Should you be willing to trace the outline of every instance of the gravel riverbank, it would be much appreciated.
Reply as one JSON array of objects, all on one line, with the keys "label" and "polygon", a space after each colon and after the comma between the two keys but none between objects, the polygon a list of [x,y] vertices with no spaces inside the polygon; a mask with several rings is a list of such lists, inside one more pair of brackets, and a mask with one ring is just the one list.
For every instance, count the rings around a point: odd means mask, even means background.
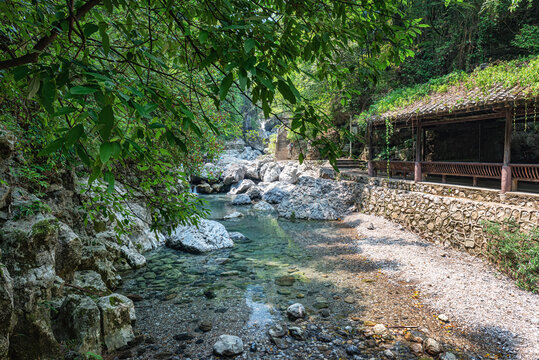
[{"label": "gravel riverbank", "polygon": [[458,251],[442,247],[428,242],[398,225],[376,216],[361,214],[352,214],[343,219],[345,223],[356,228],[359,238],[356,244],[360,254],[377,263],[383,273],[393,280],[408,285],[417,291],[422,303],[446,315],[478,341],[488,341],[503,348],[506,358],[529,360],[539,360],[539,296],[519,289],[513,281],[482,260]]}]

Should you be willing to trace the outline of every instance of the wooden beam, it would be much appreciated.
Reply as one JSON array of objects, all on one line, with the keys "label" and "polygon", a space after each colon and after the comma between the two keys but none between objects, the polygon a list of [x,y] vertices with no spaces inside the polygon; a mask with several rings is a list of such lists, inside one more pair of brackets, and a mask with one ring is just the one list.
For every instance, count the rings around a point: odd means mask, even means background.
[{"label": "wooden beam", "polygon": [[511,176],[511,170],[510,166],[511,156],[512,127],[513,116],[511,107],[506,109],[505,130],[504,144],[503,163],[501,175],[501,192],[504,193],[511,190],[512,185]]},{"label": "wooden beam", "polygon": [[422,159],[423,139],[423,131],[421,121],[419,120],[417,125],[416,144],[416,149],[414,169],[414,181],[417,182],[423,181],[422,180],[421,163]]}]

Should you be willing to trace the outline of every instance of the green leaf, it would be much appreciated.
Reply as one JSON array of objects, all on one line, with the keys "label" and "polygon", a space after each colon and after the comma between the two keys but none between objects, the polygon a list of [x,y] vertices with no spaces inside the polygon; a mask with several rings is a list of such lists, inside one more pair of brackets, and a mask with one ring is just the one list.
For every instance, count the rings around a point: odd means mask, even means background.
[{"label": "green leaf", "polygon": [[101,162],[104,164],[108,162],[111,157],[115,157],[119,154],[121,150],[121,145],[117,142],[105,142],[100,145],[100,154],[99,152]]},{"label": "green leaf", "polygon": [[278,84],[278,89],[282,96],[292,104],[296,104],[296,98],[294,94],[287,83],[279,79]]},{"label": "green leaf", "polygon": [[231,71],[222,81],[220,87],[220,92],[219,96],[220,100],[224,100],[226,97],[232,84],[233,80],[233,75]]},{"label": "green leaf", "polygon": [[90,37],[93,34],[99,30],[99,27],[96,25],[92,23],[88,23],[84,25],[83,29],[83,33],[86,38]]},{"label": "green leaf", "polygon": [[54,113],[54,110],[53,103],[56,97],[56,86],[54,82],[47,78],[43,81],[41,89],[41,97],[42,103],[46,110],[50,113]]},{"label": "green leaf", "polygon": [[112,0],[104,0],[103,2],[105,7],[110,14],[112,14],[113,10],[113,7]]},{"label": "green leaf", "polygon": [[201,30],[199,34],[198,38],[201,43],[205,43],[209,35],[209,32],[204,30]]},{"label": "green leaf", "polygon": [[84,147],[80,144],[75,144],[75,148],[78,155],[81,160],[86,166],[90,166],[90,160],[88,156],[84,150]]},{"label": "green leaf", "polygon": [[108,140],[110,136],[112,129],[114,125],[114,115],[113,110],[111,105],[107,105],[100,112],[98,121],[99,127],[99,131],[101,136],[104,140]]},{"label": "green leaf", "polygon": [[60,138],[58,139],[57,139],[48,145],[47,147],[40,151],[38,155],[41,156],[47,155],[52,153],[56,151],[61,148],[64,143],[64,138]]},{"label": "green leaf", "polygon": [[34,76],[30,81],[28,88],[28,94],[27,99],[32,99],[38,91],[40,87],[40,81],[39,76]]},{"label": "green leaf", "polygon": [[84,134],[84,128],[82,124],[78,124],[70,130],[67,134],[65,138],[65,145],[68,149],[70,147],[77,142],[80,137]]},{"label": "green leaf", "polygon": [[52,115],[55,116],[61,116],[69,114],[75,112],[77,109],[73,107],[61,107]]},{"label": "green leaf", "polygon": [[249,39],[247,39],[244,43],[244,49],[246,54],[248,54],[254,47],[255,49],[256,43],[255,39],[251,38]]},{"label": "green leaf", "polygon": [[108,55],[110,48],[110,42],[109,37],[107,33],[107,24],[104,22],[100,22],[99,26],[99,30],[101,37],[103,49],[105,56],[109,56]]},{"label": "green leaf", "polygon": [[263,85],[269,90],[272,92],[276,89],[275,88],[272,82],[264,77],[258,73],[256,75],[257,78],[260,82]]},{"label": "green leaf", "polygon": [[74,95],[86,95],[95,93],[97,90],[98,89],[82,86],[75,86],[69,89],[70,93]]},{"label": "green leaf", "polygon": [[247,79],[247,71],[246,73],[245,69],[241,68],[239,71],[239,84],[241,89],[244,90],[246,89],[248,77]]}]

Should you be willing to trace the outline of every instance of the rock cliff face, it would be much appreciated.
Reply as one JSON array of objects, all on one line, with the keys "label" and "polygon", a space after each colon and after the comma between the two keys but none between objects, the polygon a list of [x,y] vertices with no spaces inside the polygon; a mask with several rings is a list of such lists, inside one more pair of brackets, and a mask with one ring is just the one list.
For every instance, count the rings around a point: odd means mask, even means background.
[{"label": "rock cliff face", "polygon": [[[134,309],[131,300],[112,292],[121,280],[118,271],[144,266],[145,260],[142,252],[164,244],[164,238],[150,231],[148,223],[142,220],[149,218],[144,207],[137,203],[130,204],[131,214],[129,218],[131,226],[129,235],[122,235],[120,245],[114,232],[109,231],[115,224],[102,219],[84,223],[81,209],[85,195],[80,181],[70,171],[60,175],[58,182],[49,186],[39,197],[24,188],[12,183],[10,170],[21,166],[21,157],[15,151],[16,138],[11,134],[1,129],[0,136],[0,359],[54,359],[63,358],[67,342],[74,345],[74,350],[78,353],[111,351],[128,344],[133,338]],[[118,214],[117,218],[121,221],[125,215]]]}]

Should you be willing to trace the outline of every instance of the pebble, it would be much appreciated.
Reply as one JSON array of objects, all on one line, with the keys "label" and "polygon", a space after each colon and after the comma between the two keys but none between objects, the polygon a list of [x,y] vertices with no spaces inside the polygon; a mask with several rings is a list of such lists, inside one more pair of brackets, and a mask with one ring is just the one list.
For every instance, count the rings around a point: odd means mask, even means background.
[{"label": "pebble", "polygon": [[295,280],[294,276],[286,275],[285,276],[281,276],[276,278],[275,281],[276,284],[280,286],[291,286],[294,284]]},{"label": "pebble", "polygon": [[289,330],[290,336],[295,339],[298,340],[304,340],[304,334],[302,329],[298,327],[290,327]]},{"label": "pebble", "polygon": [[372,329],[374,333],[374,334],[379,335],[383,335],[387,333],[388,331],[388,330],[385,325],[381,324],[376,324]]},{"label": "pebble", "polygon": [[243,342],[239,337],[231,335],[221,335],[218,340],[214,345],[213,350],[216,355],[223,356],[233,356],[241,354],[243,351]]},{"label": "pebble", "polygon": [[287,314],[289,319],[292,320],[300,319],[305,317],[305,310],[304,306],[300,303],[296,303],[292,305],[290,305],[287,309]]},{"label": "pebble", "polygon": [[438,314],[438,319],[443,322],[447,322],[445,323],[449,322],[449,317],[445,314],[440,314],[439,316]]},{"label": "pebble", "polygon": [[441,354],[439,358],[439,360],[457,360],[457,358],[453,353],[449,352],[444,352],[446,353]]},{"label": "pebble", "polygon": [[207,321],[203,321],[199,326],[199,329],[203,331],[203,332],[207,332],[212,330],[213,324],[211,322]]},{"label": "pebble", "polygon": [[431,355],[436,355],[442,352],[443,350],[441,344],[434,339],[432,338],[428,338],[424,341],[423,345],[426,352]]}]

